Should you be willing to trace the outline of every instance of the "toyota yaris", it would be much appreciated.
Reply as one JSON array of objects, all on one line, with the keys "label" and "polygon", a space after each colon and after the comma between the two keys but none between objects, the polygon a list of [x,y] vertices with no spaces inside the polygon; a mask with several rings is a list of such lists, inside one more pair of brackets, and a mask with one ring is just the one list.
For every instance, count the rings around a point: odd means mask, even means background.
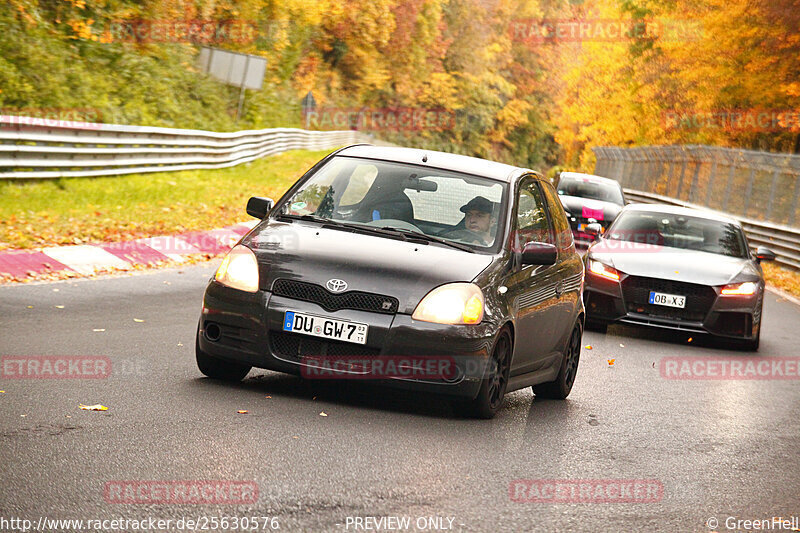
[{"label": "toyota yaris", "polygon": [[491,418],[500,407],[506,392],[532,386],[536,396],[563,399],[570,393],[578,366],[583,325],[583,264],[574,247],[568,222],[553,187],[533,171],[465,156],[412,149],[356,145],[334,152],[312,167],[274,206],[271,199],[255,197],[248,202],[247,212],[261,220],[227,255],[206,288],[196,341],[196,360],[201,372],[214,379],[241,380],[253,366],[312,378],[365,379],[391,386],[449,395],[474,416]]}]

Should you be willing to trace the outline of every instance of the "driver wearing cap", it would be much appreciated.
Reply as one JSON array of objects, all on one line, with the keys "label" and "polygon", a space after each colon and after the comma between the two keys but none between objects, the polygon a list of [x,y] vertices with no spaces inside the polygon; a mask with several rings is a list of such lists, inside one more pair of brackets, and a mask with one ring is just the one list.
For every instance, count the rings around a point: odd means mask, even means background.
[{"label": "driver wearing cap", "polygon": [[466,229],[478,235],[487,245],[493,241],[490,231],[492,219],[493,205],[491,201],[481,196],[477,196],[460,208],[461,212],[465,213],[465,225]]}]

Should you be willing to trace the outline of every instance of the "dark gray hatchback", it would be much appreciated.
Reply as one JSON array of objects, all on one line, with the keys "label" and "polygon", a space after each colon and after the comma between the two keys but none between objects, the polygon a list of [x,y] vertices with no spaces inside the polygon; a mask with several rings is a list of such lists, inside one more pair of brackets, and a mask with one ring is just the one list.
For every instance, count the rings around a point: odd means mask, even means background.
[{"label": "dark gray hatchback", "polygon": [[533,171],[475,158],[430,151],[357,145],[334,152],[312,167],[274,206],[270,199],[255,197],[248,202],[247,212],[261,220],[228,254],[207,287],[195,345],[198,367],[208,377],[240,381],[253,366],[319,379],[363,379],[391,386],[450,395],[473,416],[492,417],[502,404],[505,393],[531,385],[538,396],[566,399],[573,385],[579,360],[584,317],[582,298],[584,268],[574,246],[568,220],[552,186]]}]

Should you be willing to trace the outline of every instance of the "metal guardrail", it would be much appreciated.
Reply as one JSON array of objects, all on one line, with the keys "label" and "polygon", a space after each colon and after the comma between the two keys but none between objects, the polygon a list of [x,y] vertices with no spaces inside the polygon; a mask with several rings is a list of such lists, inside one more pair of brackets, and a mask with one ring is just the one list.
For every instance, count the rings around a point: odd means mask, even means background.
[{"label": "metal guardrail", "polygon": [[[800,270],[800,229],[739,217],[732,216],[740,221],[742,225],[749,242],[757,246],[762,245],[767,246],[777,254],[776,262],[791,269]],[[624,191],[627,199],[642,203],[660,203],[700,209],[709,210],[707,207],[679,200],[662,195],[625,188]],[[731,216],[725,213],[717,212],[722,215]]]},{"label": "metal guardrail", "polygon": [[361,142],[374,142],[371,137],[359,131],[311,131],[289,128],[282,128],[220,133],[211,131],[72,122],[3,115],[0,119],[0,179],[22,179],[103,176],[198,169],[216,169],[238,165],[269,155],[296,149],[321,150]]},{"label": "metal guardrail", "polygon": [[597,147],[593,149],[597,162],[594,173],[617,180],[626,188],[657,194],[700,205],[736,216],[781,225],[795,226],[800,224],[800,155],[775,153],[701,145],[671,145],[627,148],[617,147]]}]

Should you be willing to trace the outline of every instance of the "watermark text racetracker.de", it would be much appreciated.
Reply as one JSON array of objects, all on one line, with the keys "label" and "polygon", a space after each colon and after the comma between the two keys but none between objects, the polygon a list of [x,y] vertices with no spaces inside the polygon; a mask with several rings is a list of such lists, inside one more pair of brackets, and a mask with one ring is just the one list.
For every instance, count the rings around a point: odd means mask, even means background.
[{"label": "watermark text racetracker.de", "polygon": [[594,42],[623,42],[635,39],[654,39],[673,42],[688,42],[701,40],[703,33],[700,21],[689,19],[656,18],[641,20],[633,20],[621,18],[599,18],[576,17],[561,19],[522,19],[512,22],[508,30],[512,40],[530,45],[565,43]]},{"label": "watermark text racetracker.de", "polygon": [[661,358],[659,365],[659,371],[662,378],[673,380],[800,380],[800,357],[692,357],[670,356]]},{"label": "watermark text racetracker.de", "polygon": [[86,130],[99,130],[103,128],[103,115],[101,111],[93,108],[57,107],[0,107],[0,129],[12,130],[22,126],[31,127],[54,128],[64,128]]},{"label": "watermark text racetracker.de", "polygon": [[665,488],[659,479],[520,479],[512,481],[509,485],[509,496],[512,501],[519,503],[656,503],[662,500]]},{"label": "watermark text racetracker.de", "polygon": [[111,373],[112,365],[110,358],[106,356],[90,356],[86,355],[66,356],[9,356],[0,356],[0,378],[7,379],[107,379]]},{"label": "watermark text racetracker.de", "polygon": [[364,107],[358,108],[326,107],[324,108],[306,110],[304,114],[304,121],[307,129],[320,130],[351,129],[369,131],[420,131],[424,130],[441,131],[454,129],[455,123],[455,112],[437,108],[395,107],[389,108],[370,108]]},{"label": "watermark text racetracker.de", "polygon": [[260,30],[258,22],[250,20],[226,20],[220,21],[210,20],[162,19],[153,20],[143,19],[133,20],[116,20],[109,23],[106,28],[104,40],[108,42],[129,42],[204,44],[212,44],[231,43],[246,44],[254,42],[259,36]]},{"label": "watermark text racetracker.de", "polygon": [[263,531],[280,530],[280,520],[273,516],[216,516],[196,515],[198,516],[165,519],[149,516],[141,518],[114,518],[64,519],[42,516],[34,519],[15,517],[0,517],[0,532],[17,532],[40,531],[44,532],[63,531],[71,532],[78,531],[109,532],[118,531],[123,532],[140,531],[145,532],[164,531]]},{"label": "watermark text racetracker.de", "polygon": [[104,488],[104,498],[107,503],[114,504],[251,504],[258,501],[259,489],[257,484],[252,481],[194,480],[116,480],[105,483]]},{"label": "watermark text racetracker.de", "polygon": [[683,130],[689,131],[714,130],[733,132],[781,132],[800,131],[800,109],[730,109],[698,110],[670,110],[662,112],[662,125],[666,131]]}]

